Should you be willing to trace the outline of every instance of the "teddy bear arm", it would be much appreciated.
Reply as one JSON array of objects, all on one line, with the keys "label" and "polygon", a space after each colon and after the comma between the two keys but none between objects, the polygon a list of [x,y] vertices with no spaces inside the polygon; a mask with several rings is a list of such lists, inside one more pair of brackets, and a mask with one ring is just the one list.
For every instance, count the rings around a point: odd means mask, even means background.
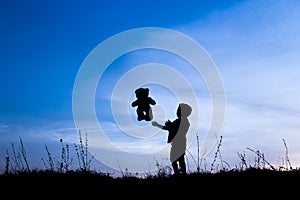
[{"label": "teddy bear arm", "polygon": [[134,100],[136,101],[132,102],[131,106],[132,104],[132,107],[134,107],[138,105],[138,100]]},{"label": "teddy bear arm", "polygon": [[149,100],[148,98],[150,104],[153,105],[157,104],[156,103],[156,101],[150,97],[149,96]]}]

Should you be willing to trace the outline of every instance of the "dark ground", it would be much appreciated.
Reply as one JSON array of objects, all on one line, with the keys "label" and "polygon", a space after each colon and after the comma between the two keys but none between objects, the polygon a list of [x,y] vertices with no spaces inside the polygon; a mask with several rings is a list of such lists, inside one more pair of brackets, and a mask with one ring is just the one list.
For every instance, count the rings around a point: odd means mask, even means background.
[{"label": "dark ground", "polygon": [[96,197],[123,198],[131,197],[158,198],[167,198],[174,197],[179,198],[181,194],[185,197],[194,197],[198,196],[202,199],[207,198],[219,198],[247,199],[251,198],[260,199],[263,197],[269,198],[274,197],[278,198],[282,197],[285,199],[290,196],[297,198],[300,193],[300,170],[282,171],[253,169],[249,169],[245,171],[231,171],[215,173],[194,173],[183,176],[154,176],[143,179],[134,177],[125,177],[115,178],[104,174],[75,172],[71,173],[37,172],[24,172],[17,174],[0,175],[1,192],[12,191],[10,194],[32,197],[33,196],[37,197],[41,194],[44,198],[58,198],[67,197],[68,199],[74,197],[79,198],[86,198],[90,196]]}]

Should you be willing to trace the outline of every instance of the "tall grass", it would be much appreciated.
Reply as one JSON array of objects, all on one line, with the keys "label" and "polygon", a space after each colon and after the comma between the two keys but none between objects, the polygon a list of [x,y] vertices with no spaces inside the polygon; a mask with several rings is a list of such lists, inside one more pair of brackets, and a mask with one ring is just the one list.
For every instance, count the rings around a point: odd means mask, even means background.
[{"label": "tall grass", "polygon": [[27,156],[23,142],[21,138],[20,136],[19,140],[19,144],[20,143],[17,149],[16,148],[13,142],[11,145],[12,151],[11,156],[8,150],[6,151],[5,164],[5,174],[8,174],[10,168],[13,173],[21,172],[23,171],[30,172],[30,167],[28,161]]},{"label": "tall grass", "polygon": [[[278,169],[266,160],[264,153],[258,150],[247,147],[246,150],[249,151],[255,155],[254,160],[254,164],[247,162],[245,150],[243,153],[237,153],[240,163],[232,169],[227,161],[223,160],[221,149],[223,136],[220,136],[211,164],[207,166],[206,159],[200,158],[199,151],[200,147],[198,135],[197,136],[197,147],[196,158],[191,152],[187,150],[196,167],[196,171],[190,170],[188,156],[186,156],[188,170],[189,174],[214,174],[232,171],[242,172],[251,169],[266,170],[281,171],[298,170],[297,168],[293,168],[290,161],[288,153],[288,149],[286,141],[283,138],[283,142],[285,150],[285,154],[283,157],[283,161],[281,165]],[[45,170],[39,170],[42,171],[46,171],[52,173],[66,174],[71,172],[86,173],[93,173],[97,172],[91,169],[92,163],[94,156],[89,153],[87,134],[82,135],[81,131],[78,131],[78,136],[79,142],[73,144],[73,149],[70,144],[65,143],[62,138],[59,140],[61,147],[58,158],[53,156],[49,148],[45,143],[46,158],[41,158]],[[5,170],[4,175],[24,173],[30,173],[37,170],[32,170],[28,162],[27,154],[23,142],[21,138],[19,138],[19,145],[16,147],[14,143],[11,144],[11,151],[7,150],[5,158]],[[124,170],[120,167],[121,176],[124,178],[133,177],[148,178],[159,177],[157,178],[166,177],[170,177],[172,174],[172,167],[169,165],[166,166],[155,159],[155,166],[157,170],[154,174],[146,171],[144,174],[130,173],[126,167]],[[110,177],[110,173],[98,173]],[[71,149],[76,153],[71,154]]]},{"label": "tall grass", "polygon": [[[45,169],[43,170],[55,173],[67,173],[72,171],[81,172],[92,172],[91,166],[94,156],[89,154],[87,133],[85,134],[85,138],[83,139],[81,131],[78,132],[79,139],[79,143],[74,143],[74,151],[76,156],[77,164],[76,168],[73,168],[76,164],[73,157],[71,157],[71,152],[70,145],[64,143],[63,139],[58,140],[61,144],[60,154],[58,158],[54,158],[48,146],[45,143],[45,149],[47,157],[45,158],[41,158],[41,160]],[[33,171],[30,167],[28,162],[27,153],[26,153],[22,138],[20,136],[19,141],[19,145],[17,149],[14,143],[11,144],[11,151],[6,150],[5,163],[5,168],[4,175],[11,174],[15,174],[27,172],[31,172]],[[40,171],[43,171],[41,168]]]}]

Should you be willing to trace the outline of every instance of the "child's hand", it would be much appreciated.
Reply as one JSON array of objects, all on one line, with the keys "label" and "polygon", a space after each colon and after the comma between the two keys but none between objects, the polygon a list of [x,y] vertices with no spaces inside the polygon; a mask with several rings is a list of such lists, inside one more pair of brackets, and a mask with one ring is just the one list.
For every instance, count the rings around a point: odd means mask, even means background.
[{"label": "child's hand", "polygon": [[169,120],[168,119],[165,123],[166,127],[167,126],[171,125],[171,121]]}]

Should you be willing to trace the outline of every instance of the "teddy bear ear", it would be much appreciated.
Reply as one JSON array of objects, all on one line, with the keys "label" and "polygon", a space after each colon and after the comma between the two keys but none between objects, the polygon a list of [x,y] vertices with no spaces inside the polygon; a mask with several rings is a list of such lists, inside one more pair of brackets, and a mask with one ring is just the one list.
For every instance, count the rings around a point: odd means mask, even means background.
[{"label": "teddy bear ear", "polygon": [[145,88],[146,91],[149,92],[149,88]]}]

